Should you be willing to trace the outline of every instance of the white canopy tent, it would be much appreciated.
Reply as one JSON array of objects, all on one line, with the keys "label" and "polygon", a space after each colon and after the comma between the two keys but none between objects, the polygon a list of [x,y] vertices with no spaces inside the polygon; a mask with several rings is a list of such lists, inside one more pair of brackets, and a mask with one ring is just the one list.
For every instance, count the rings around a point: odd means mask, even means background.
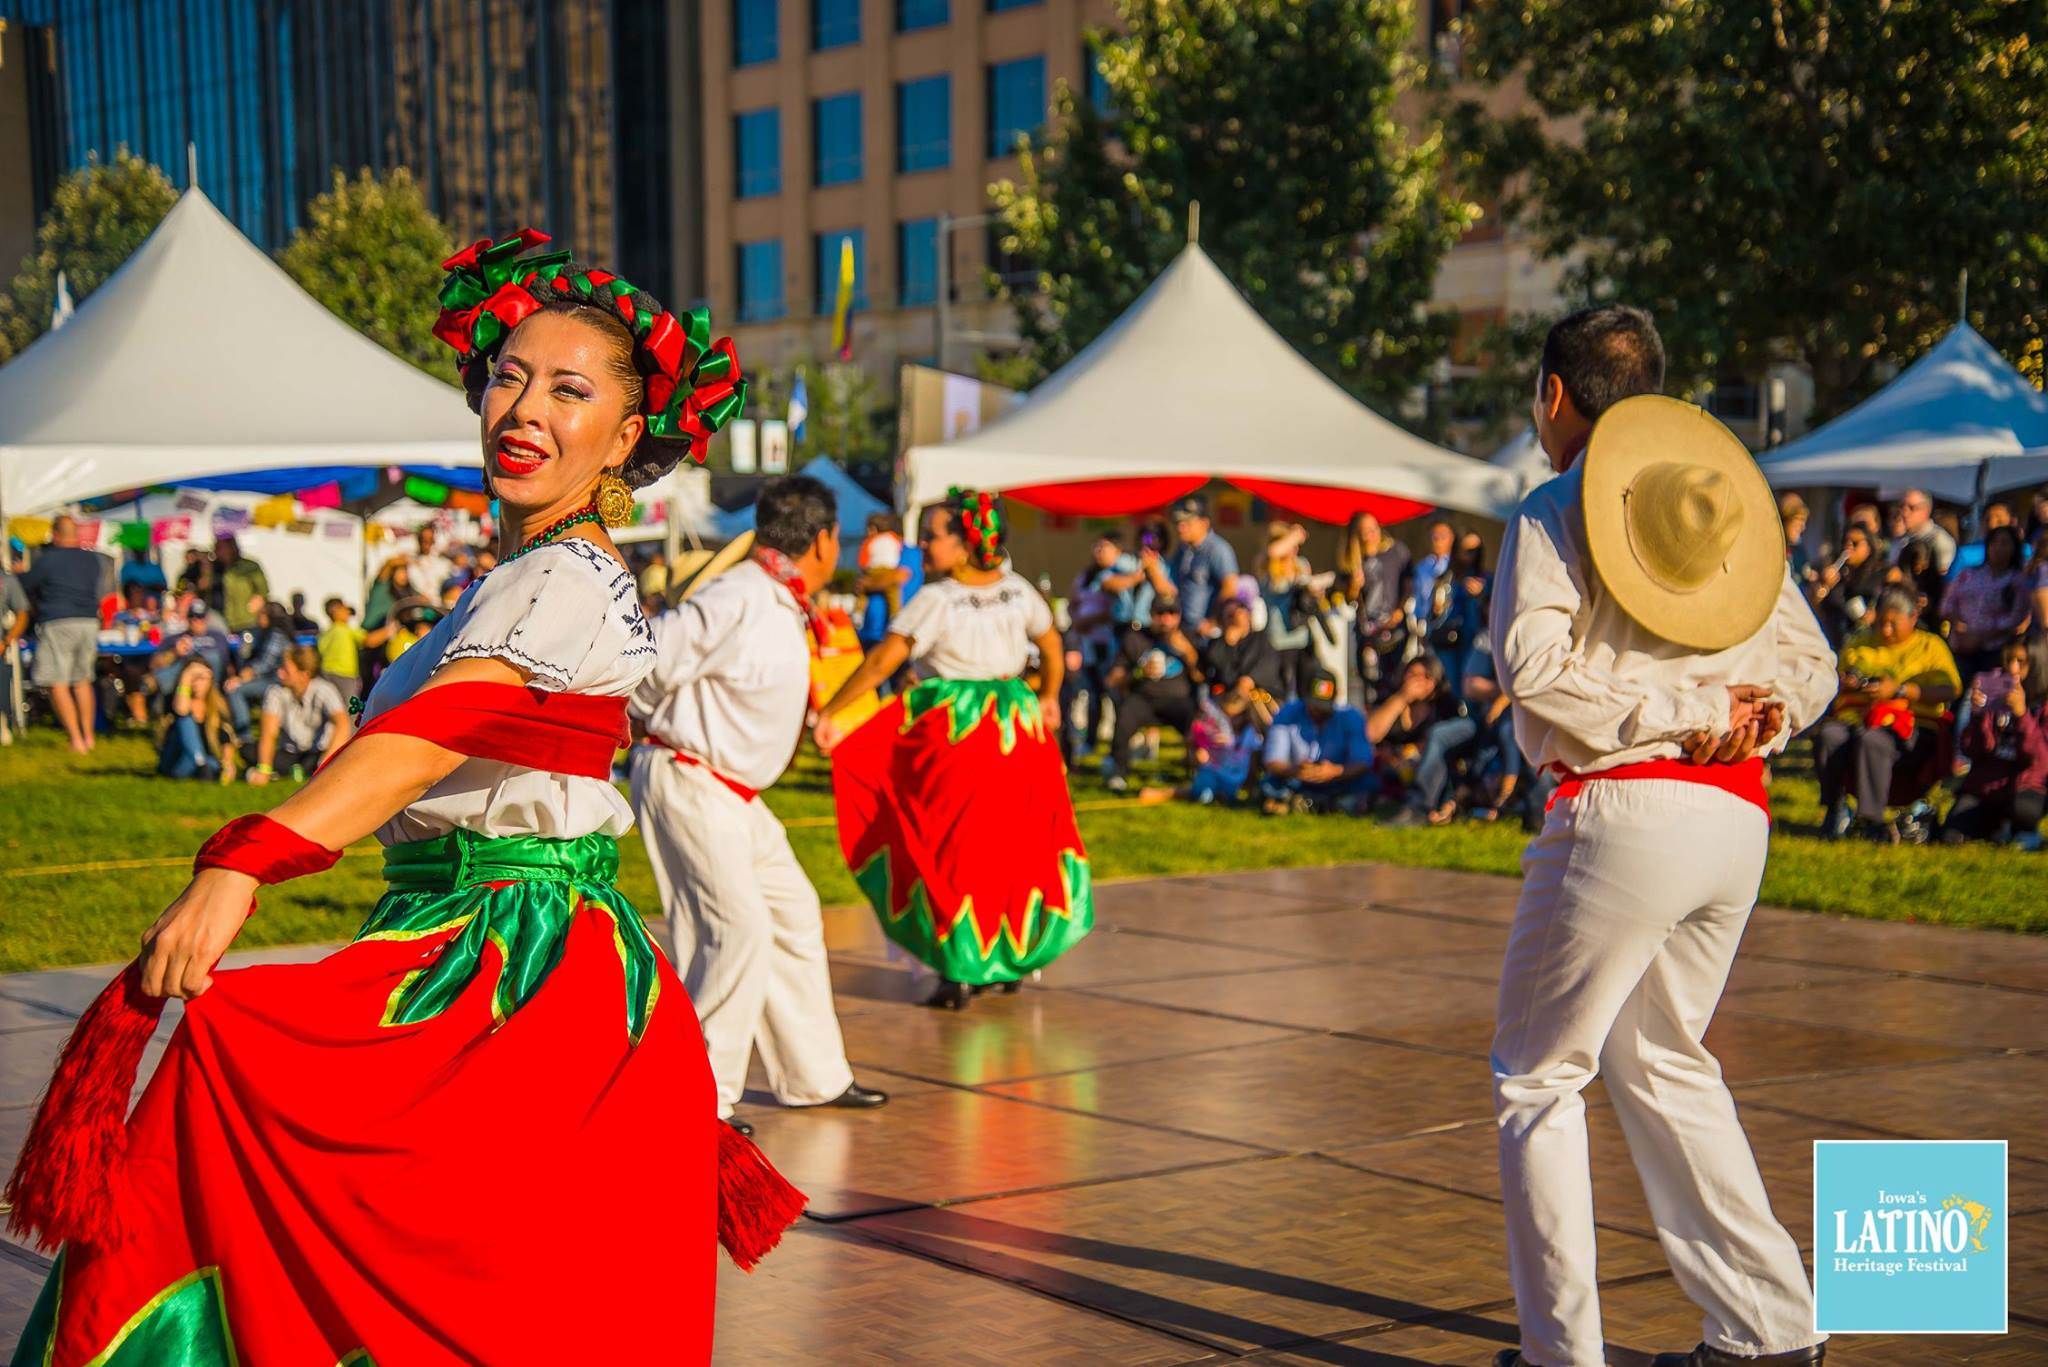
[{"label": "white canopy tent", "polygon": [[[1096,499],[1084,485],[1044,504],[1057,510],[1125,512],[1155,505],[1206,478],[1219,478],[1311,517],[1381,504],[1404,516],[1434,505],[1499,519],[1514,509],[1522,489],[1513,474],[1435,446],[1379,416],[1327,378],[1267,325],[1198,246],[1190,244],[1121,318],[1012,412],[959,440],[910,448],[907,497],[914,507],[937,502],[954,485],[1024,492],[1087,481],[1112,481]],[[1157,498],[1176,478],[1186,483]]]},{"label": "white canopy tent", "polygon": [[1981,496],[2048,480],[2048,400],[1972,327],[1960,323],[1938,344],[1869,400],[1758,460],[1767,478],[1775,487],[1921,487],[1944,499],[1967,503]]},{"label": "white canopy tent", "polygon": [[1547,454],[1543,449],[1532,426],[1526,426],[1487,458],[1487,464],[1513,472],[1524,491],[1532,490],[1555,476]]},{"label": "white canopy tent", "polygon": [[144,245],[65,322],[0,369],[0,509],[9,515],[32,513],[108,493],[181,479],[303,466],[480,465],[476,420],[457,389],[427,376],[346,325],[304,292],[195,189],[185,193]]}]

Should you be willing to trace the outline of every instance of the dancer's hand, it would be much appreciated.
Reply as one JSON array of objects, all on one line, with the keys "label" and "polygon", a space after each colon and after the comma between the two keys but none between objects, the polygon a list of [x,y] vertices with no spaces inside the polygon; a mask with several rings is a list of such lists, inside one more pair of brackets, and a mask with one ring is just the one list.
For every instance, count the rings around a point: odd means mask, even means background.
[{"label": "dancer's hand", "polygon": [[847,733],[832,716],[821,716],[816,723],[813,732],[814,741],[821,754],[829,756],[846,737]]},{"label": "dancer's hand", "polygon": [[212,985],[211,971],[234,940],[252,908],[257,880],[249,875],[220,868],[201,869],[142,938],[142,990],[149,996],[172,996],[187,1000],[197,997]]},{"label": "dancer's hand", "polygon": [[1741,684],[1728,686],[1730,701],[1728,724],[1728,734],[1737,733],[1761,713],[1768,700],[1769,689],[1760,685]]}]

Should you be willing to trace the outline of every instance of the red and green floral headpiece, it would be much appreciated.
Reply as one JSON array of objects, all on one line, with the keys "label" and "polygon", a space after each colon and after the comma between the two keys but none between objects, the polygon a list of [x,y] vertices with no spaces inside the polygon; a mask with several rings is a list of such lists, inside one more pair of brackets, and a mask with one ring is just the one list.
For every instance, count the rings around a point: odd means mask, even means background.
[{"label": "red and green floral headpiece", "polygon": [[[576,263],[567,251],[521,256],[551,240],[547,234],[523,227],[513,237],[480,240],[442,263],[447,274],[438,296],[443,309],[433,333],[453,348],[473,402],[480,393],[491,362],[505,338],[551,294],[614,310],[634,339],[634,363],[645,379],[643,409],[649,437],[682,444],[693,459],[704,462],[710,436],[742,412],[748,390],[730,337],[711,342],[709,310],[698,306],[679,316],[663,308],[658,301],[610,272]],[[674,460],[646,462],[636,457],[623,472],[629,484],[641,485],[665,472]]]},{"label": "red and green floral headpiece", "polygon": [[997,496],[993,492],[972,490],[956,486],[948,490],[948,503],[954,508],[959,527],[959,533],[973,563],[980,569],[992,569],[1000,565],[1006,553],[1004,543],[1007,527]]}]

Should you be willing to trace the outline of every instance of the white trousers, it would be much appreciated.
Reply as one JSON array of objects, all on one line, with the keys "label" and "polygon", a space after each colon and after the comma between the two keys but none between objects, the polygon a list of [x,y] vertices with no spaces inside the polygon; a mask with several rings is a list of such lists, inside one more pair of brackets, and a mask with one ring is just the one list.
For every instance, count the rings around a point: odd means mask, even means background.
[{"label": "white trousers", "polygon": [[641,745],[633,754],[631,792],[634,811],[649,853],[671,936],[673,960],[698,1013],[717,1087],[719,1114],[729,1116],[744,1090],[751,1053],[758,1047],[770,1088],[784,1105],[816,1105],[837,1097],[853,1082],[831,993],[819,899],[797,860],[781,823],[760,800],[745,801],[700,766],[680,764],[667,752]]},{"label": "white trousers", "polygon": [[1775,1217],[1718,1063],[1702,1043],[1759,890],[1767,851],[1768,821],[1756,806],[1716,789],[1674,780],[1590,781],[1576,798],[1558,801],[1523,857],[1524,882],[1503,966],[1492,1060],[1510,1276],[1518,1307],[1523,1357],[1539,1367],[1595,1367],[1605,1361],[1597,1288],[1594,1213],[1582,1090],[1601,1074],[1648,1198],[1657,1233],[1681,1289],[1704,1313],[1703,1340],[1722,1351],[1750,1357],[1815,1344],[1812,1296],[1797,1245]]}]

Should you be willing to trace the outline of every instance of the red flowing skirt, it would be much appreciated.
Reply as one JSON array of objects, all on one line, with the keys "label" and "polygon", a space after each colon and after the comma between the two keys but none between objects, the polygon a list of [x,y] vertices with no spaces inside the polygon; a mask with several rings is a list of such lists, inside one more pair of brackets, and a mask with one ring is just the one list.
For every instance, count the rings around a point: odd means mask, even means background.
[{"label": "red flowing skirt", "polygon": [[665,960],[655,955],[659,989],[637,1044],[627,1029],[620,925],[610,913],[584,902],[559,938],[560,954],[518,1009],[505,1015],[499,982],[505,943],[489,940],[473,977],[438,1013],[413,1023],[383,1024],[413,974],[456,938],[457,930],[356,943],[315,964],[227,970],[188,1009],[130,1121],[128,1237],[114,1249],[66,1247],[23,1349],[54,1311],[50,1364],[75,1367],[125,1341],[124,1362],[324,1367],[349,1364],[701,1362],[709,1358],[716,1274],[717,1148],[714,1086],[692,1004]]},{"label": "red flowing skirt", "polygon": [[1093,922],[1091,873],[1055,739],[1035,697],[1021,680],[969,681],[930,679],[892,700],[834,750],[833,779],[841,851],[889,937],[949,980],[976,985],[1015,980],[1049,963],[1087,934]]}]

